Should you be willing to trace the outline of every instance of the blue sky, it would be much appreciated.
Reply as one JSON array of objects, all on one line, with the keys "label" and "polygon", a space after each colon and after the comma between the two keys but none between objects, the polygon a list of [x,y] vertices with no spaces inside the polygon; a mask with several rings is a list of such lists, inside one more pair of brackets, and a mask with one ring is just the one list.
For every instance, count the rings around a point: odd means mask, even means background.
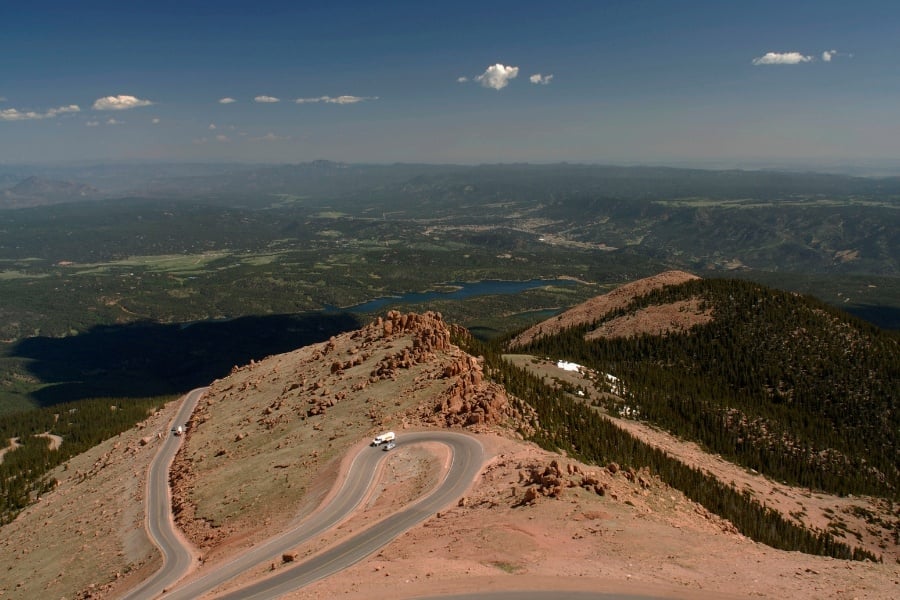
[{"label": "blue sky", "polygon": [[39,3],[0,2],[0,163],[130,160],[301,162],[320,158],[352,162],[572,162],[753,165],[900,162],[900,3],[892,1],[714,2],[615,0],[540,2],[353,2],[189,2],[110,2],[45,0]]}]

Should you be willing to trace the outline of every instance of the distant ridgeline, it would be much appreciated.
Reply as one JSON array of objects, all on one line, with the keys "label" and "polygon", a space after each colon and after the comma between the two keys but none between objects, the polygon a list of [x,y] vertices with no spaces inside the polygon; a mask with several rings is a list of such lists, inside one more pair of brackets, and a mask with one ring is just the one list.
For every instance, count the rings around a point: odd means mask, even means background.
[{"label": "distant ridgeline", "polygon": [[[624,308],[606,315],[597,323],[568,329],[557,335],[538,339],[524,350],[529,353],[569,360],[618,377],[627,389],[627,403],[639,407],[640,418],[699,443],[737,463],[793,484],[840,494],[871,494],[895,499],[900,497],[900,461],[898,400],[900,396],[900,334],[883,331],[810,298],[775,290],[748,281],[699,279],[643,295]],[[604,322],[651,305],[668,303],[695,298],[713,310],[713,320],[683,333],[585,341],[585,334]]]}]

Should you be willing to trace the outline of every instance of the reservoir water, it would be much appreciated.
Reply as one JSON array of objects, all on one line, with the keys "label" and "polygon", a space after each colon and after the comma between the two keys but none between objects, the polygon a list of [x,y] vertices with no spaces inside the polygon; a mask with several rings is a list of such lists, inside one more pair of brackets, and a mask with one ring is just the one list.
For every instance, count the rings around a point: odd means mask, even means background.
[{"label": "reservoir water", "polygon": [[357,305],[341,308],[330,306],[326,307],[327,311],[341,311],[361,313],[369,313],[381,310],[386,306],[397,304],[421,304],[436,300],[459,300],[477,296],[515,294],[526,290],[553,285],[558,286],[574,285],[575,281],[567,279],[535,279],[524,281],[486,280],[474,282],[453,282],[441,285],[455,288],[449,291],[410,292],[401,295],[377,298]]}]

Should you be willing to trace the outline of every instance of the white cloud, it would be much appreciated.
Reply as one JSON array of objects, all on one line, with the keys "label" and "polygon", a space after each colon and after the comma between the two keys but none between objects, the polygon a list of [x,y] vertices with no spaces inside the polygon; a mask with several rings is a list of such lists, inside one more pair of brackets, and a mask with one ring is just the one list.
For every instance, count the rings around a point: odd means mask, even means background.
[{"label": "white cloud", "polygon": [[762,65],[791,65],[810,62],[813,61],[813,57],[802,54],[798,52],[789,52],[783,53],[769,52],[764,55],[753,59],[752,64],[757,66]]},{"label": "white cloud", "polygon": [[215,124],[214,123],[210,123],[208,127],[209,130],[216,130],[217,128]]},{"label": "white cloud", "polygon": [[317,103],[324,103],[344,105],[347,104],[353,104],[365,101],[378,100],[378,97],[363,97],[346,95],[336,97],[324,96],[309,98],[299,98],[294,101],[298,104]]},{"label": "white cloud", "polygon": [[508,84],[510,80],[515,79],[518,75],[519,67],[506,66],[499,63],[488,67],[484,73],[474,78],[478,82],[483,86],[497,90],[505,88]]},{"label": "white cloud", "polygon": [[124,110],[153,105],[153,102],[128,95],[118,95],[116,96],[109,96],[97,99],[92,106],[93,110]]},{"label": "white cloud", "polygon": [[0,121],[11,121],[34,120],[53,118],[57,117],[58,115],[72,113],[80,112],[80,107],[76,105],[69,105],[56,108],[52,108],[43,113],[34,111],[21,111],[15,108],[0,110]]},{"label": "white cloud", "polygon": [[469,81],[469,78],[465,76],[461,76],[457,78],[457,82],[460,83],[465,83]]},{"label": "white cloud", "polygon": [[831,62],[834,58],[838,56],[848,58],[853,58],[853,54],[848,53],[844,52],[839,52],[834,49],[822,51],[821,57],[822,61],[827,62]]},{"label": "white cloud", "polygon": [[152,124],[159,124],[161,121],[161,119],[157,117],[158,118],[153,118],[151,121]]},{"label": "white cloud", "polygon": [[229,104],[237,102],[234,98],[229,97],[225,97],[218,100],[218,103],[223,104]]},{"label": "white cloud", "polygon": [[7,98],[2,96],[0,96],[0,102],[6,102],[7,100]]},{"label": "white cloud", "polygon": [[228,137],[227,136],[223,134],[218,134],[215,139],[219,142],[222,143],[226,143],[230,141]]},{"label": "white cloud", "polygon": [[252,138],[252,141],[267,142],[284,141],[291,140],[290,136],[279,136],[271,132],[270,132],[263,136]]},{"label": "white cloud", "polygon": [[114,126],[124,124],[124,122],[116,119],[115,118],[111,118],[106,121],[107,126],[108,125]]},{"label": "white cloud", "polygon": [[280,102],[280,99],[275,97],[263,95],[259,95],[254,98],[254,101],[258,103],[275,103]]},{"label": "white cloud", "polygon": [[80,112],[80,106],[75,105],[62,106],[64,107],[53,108],[49,109],[45,114],[46,118],[52,118],[58,115],[63,114],[75,113]]},{"label": "white cloud", "polygon": [[33,111],[23,112],[13,108],[0,110],[0,120],[7,121],[13,121],[39,119],[44,118],[40,113],[32,112]]},{"label": "white cloud", "polygon": [[530,82],[534,84],[545,85],[550,84],[553,79],[553,74],[542,76],[539,72],[538,74],[534,74],[529,77]]},{"label": "white cloud", "polygon": [[96,127],[100,125],[99,121],[88,121],[84,124],[88,127]]}]

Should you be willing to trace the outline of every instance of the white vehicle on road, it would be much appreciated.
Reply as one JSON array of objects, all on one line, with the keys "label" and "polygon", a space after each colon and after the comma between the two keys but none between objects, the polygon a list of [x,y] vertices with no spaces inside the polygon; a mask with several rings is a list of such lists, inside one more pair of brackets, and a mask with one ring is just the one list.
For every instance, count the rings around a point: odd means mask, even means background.
[{"label": "white vehicle on road", "polygon": [[392,441],[384,445],[382,448],[383,451],[388,451],[396,447],[396,443]]},{"label": "white vehicle on road", "polygon": [[371,445],[374,446],[379,446],[386,443],[393,442],[395,438],[395,434],[393,431],[389,431],[380,434],[374,438]]}]

